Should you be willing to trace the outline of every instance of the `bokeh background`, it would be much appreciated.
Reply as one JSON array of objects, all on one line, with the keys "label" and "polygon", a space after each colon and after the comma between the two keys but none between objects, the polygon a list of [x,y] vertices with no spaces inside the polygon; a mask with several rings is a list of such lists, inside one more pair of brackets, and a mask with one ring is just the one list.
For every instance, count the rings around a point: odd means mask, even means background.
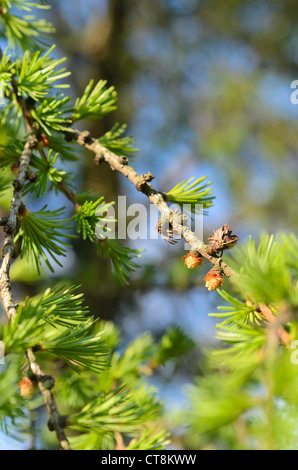
[{"label": "bokeh background", "polygon": [[[215,201],[204,221],[205,242],[215,229],[227,222],[242,242],[250,234],[255,238],[262,232],[297,231],[298,175],[298,106],[291,103],[291,81],[298,79],[298,10],[296,0],[224,0],[60,0],[52,2],[53,9],[45,14],[56,26],[56,55],[69,57],[67,65],[72,72],[70,94],[80,95],[90,79],[105,79],[119,91],[118,109],[88,129],[96,137],[110,129],[115,122],[128,123],[128,135],[134,135],[139,152],[132,163],[139,174],[151,170],[155,177],[154,186],[164,192],[183,179],[206,175],[213,183]],[[121,287],[101,258],[95,257],[92,244],[76,242],[64,268],[54,275],[59,278],[69,278],[81,285],[91,312],[105,319],[112,319],[122,330],[124,344],[141,332],[149,330],[158,338],[171,323],[179,324],[195,342],[196,348],[179,363],[162,367],[152,381],[159,389],[159,394],[165,402],[170,428],[172,415],[180,411],[186,404],[185,388],[200,368],[202,349],[213,342],[215,323],[207,314],[213,312],[220,301],[216,293],[205,290],[203,279],[208,267],[190,273],[183,264],[183,243],[170,247],[162,240],[129,240],[130,247],[145,249],[140,260],[141,268],[134,273],[130,287]],[[105,196],[107,201],[114,200],[119,194],[128,196],[129,202],[148,202],[127,181],[105,167],[94,168],[92,155],[81,153],[75,184],[79,190],[93,189]],[[37,292],[49,281],[46,273],[44,279],[38,283],[33,276],[19,277],[19,297]],[[174,445],[179,446],[183,430],[174,426]],[[52,204],[65,205],[65,200],[59,196]],[[13,274],[18,281],[18,266]],[[3,449],[10,445],[2,439]]]}]

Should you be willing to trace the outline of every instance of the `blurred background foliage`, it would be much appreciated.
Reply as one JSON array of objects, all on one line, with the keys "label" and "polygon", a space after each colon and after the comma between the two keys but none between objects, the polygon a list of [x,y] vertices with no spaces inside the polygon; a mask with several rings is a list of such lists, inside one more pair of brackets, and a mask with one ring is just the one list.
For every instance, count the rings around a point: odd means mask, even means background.
[{"label": "blurred background foliage", "polygon": [[[254,237],[262,230],[272,233],[297,229],[297,204],[298,200],[297,165],[298,140],[297,125],[298,108],[291,104],[291,82],[298,78],[298,13],[296,0],[225,0],[83,0],[60,0],[50,2],[54,8],[45,14],[56,27],[57,56],[67,56],[74,95],[81,95],[90,78],[105,79],[116,88],[119,96],[118,109],[87,129],[95,136],[103,135],[116,122],[128,124],[128,135],[133,135],[140,152],[134,158],[135,169],[141,173],[151,170],[155,177],[155,187],[167,192],[180,180],[207,175],[212,181],[216,198],[204,221],[205,240],[221,225],[227,222],[242,242],[251,233]],[[207,266],[190,273],[182,263],[183,243],[170,248],[161,240],[137,240],[129,243],[136,249],[144,248],[139,268],[127,288],[119,285],[102,259],[94,257],[92,243],[75,241],[64,270],[58,269],[54,277],[69,278],[75,284],[81,284],[90,310],[104,320],[114,320],[121,329],[125,343],[148,329],[158,339],[173,321],[184,328],[197,347],[181,361],[160,368],[152,381],[159,389],[168,411],[179,410],[185,401],[184,386],[200,368],[201,349],[214,341],[214,320],[208,316],[221,301],[216,293],[209,293],[202,287]],[[149,203],[127,183],[104,165],[95,170],[92,155],[82,154],[75,185],[81,191],[91,188],[105,196],[107,202],[124,193],[131,202]],[[18,281],[18,295],[36,294],[48,280],[48,274],[39,283],[32,272],[26,277],[19,262],[13,266],[13,278]],[[175,429],[174,445],[183,446],[183,430]]]}]

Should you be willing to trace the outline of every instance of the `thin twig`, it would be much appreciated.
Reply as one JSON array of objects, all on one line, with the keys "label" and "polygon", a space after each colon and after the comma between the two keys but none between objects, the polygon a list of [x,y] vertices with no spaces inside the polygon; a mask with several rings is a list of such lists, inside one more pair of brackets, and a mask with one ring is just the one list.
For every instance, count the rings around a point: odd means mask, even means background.
[{"label": "thin twig", "polygon": [[15,317],[17,310],[17,306],[14,302],[11,290],[10,277],[9,272],[15,249],[14,240],[17,224],[18,214],[22,204],[22,198],[23,190],[26,178],[26,174],[28,169],[33,148],[37,145],[37,138],[32,134],[30,134],[27,139],[23,152],[21,156],[19,170],[17,179],[13,182],[14,189],[9,212],[7,217],[7,221],[4,227],[6,234],[3,247],[2,262],[0,270],[0,291],[6,313],[8,317],[13,319]]},{"label": "thin twig", "polygon": [[60,415],[57,408],[55,400],[51,391],[45,384],[54,380],[51,376],[46,376],[41,369],[38,363],[32,350],[27,350],[27,357],[29,362],[30,368],[34,375],[37,380],[39,389],[43,396],[50,418],[48,425],[50,432],[54,430],[58,439],[60,446],[62,450],[71,450],[69,443],[66,437],[64,432],[64,428],[66,424],[66,418]]}]

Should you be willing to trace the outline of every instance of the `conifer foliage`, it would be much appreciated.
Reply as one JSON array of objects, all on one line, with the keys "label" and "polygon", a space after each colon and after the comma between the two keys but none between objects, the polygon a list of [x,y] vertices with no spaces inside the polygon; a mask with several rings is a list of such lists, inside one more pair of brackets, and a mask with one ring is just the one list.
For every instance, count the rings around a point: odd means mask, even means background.
[{"label": "conifer foliage", "polygon": [[[153,174],[138,175],[129,163],[136,151],[133,138],[125,135],[126,126],[117,124],[102,136],[93,137],[76,127],[78,122],[100,118],[116,109],[117,92],[102,79],[97,84],[91,79],[82,96],[75,99],[68,95],[66,59],[56,57],[53,46],[49,44],[53,26],[39,16],[41,11],[49,8],[48,1],[4,0],[0,2],[0,34],[7,43],[7,48],[1,52],[0,78],[1,122],[7,132],[0,150],[0,202],[6,214],[0,221],[4,234],[0,272],[0,291],[6,318],[0,331],[5,348],[5,363],[0,370],[0,427],[7,432],[32,432],[29,416],[40,414],[41,405],[48,411],[48,430],[54,438],[47,441],[50,448],[94,450],[107,449],[163,449],[169,442],[169,433],[156,424],[163,411],[155,388],[147,384],[146,377],[168,361],[174,361],[193,347],[193,343],[178,326],[172,326],[158,342],[149,334],[141,335],[121,350],[120,331],[111,323],[96,319],[86,306],[79,286],[52,285],[35,297],[27,297],[17,304],[11,287],[10,269],[16,257],[27,260],[29,269],[40,273],[47,269],[53,272],[64,264],[73,240],[79,238],[81,243],[93,243],[96,255],[109,261],[113,272],[123,286],[129,283],[131,272],[138,268],[140,252],[123,245],[117,240],[96,238],[96,227],[113,203],[102,194],[77,193],[67,163],[76,162],[79,148],[83,147],[95,156],[95,163],[105,163],[124,176],[156,206],[168,224],[167,240],[178,235],[192,246],[190,257],[201,262],[186,264],[192,269],[206,262],[211,268],[205,279],[218,279],[209,290],[224,286],[219,293],[227,304],[216,314],[221,320],[218,326],[218,339],[227,345],[209,354],[203,377],[189,388],[190,410],[187,417],[189,432],[186,445],[203,445],[211,438],[223,446],[258,447],[254,436],[260,436],[263,448],[288,447],[295,441],[296,427],[291,424],[298,412],[296,366],[290,349],[297,329],[297,305],[298,240],[293,236],[283,236],[274,243],[272,238],[263,236],[257,244],[251,240],[245,245],[234,248],[238,240],[226,224],[215,232],[206,245],[183,223],[184,217],[170,204],[190,204],[190,215],[197,212],[197,204],[207,210],[213,203],[212,189],[204,176],[180,182],[168,193],[157,191],[151,184]],[[72,214],[65,215],[65,209],[38,205],[40,197],[57,192],[72,203]],[[230,255],[222,259],[223,250],[233,248]]]}]

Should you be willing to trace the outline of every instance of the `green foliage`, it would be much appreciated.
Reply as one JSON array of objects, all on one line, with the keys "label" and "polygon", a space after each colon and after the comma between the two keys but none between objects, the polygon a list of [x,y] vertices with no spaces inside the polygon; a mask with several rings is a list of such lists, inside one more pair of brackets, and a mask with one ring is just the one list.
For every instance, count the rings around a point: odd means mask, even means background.
[{"label": "green foliage", "polygon": [[163,364],[170,360],[176,360],[182,355],[186,354],[194,347],[194,343],[184,332],[179,325],[174,325],[168,329],[168,330],[161,340],[161,346],[158,353],[156,360],[158,364]]},{"label": "green foliage", "polygon": [[103,394],[93,401],[89,403],[79,412],[69,417],[69,424],[72,429],[82,432],[90,430],[95,433],[100,434],[115,432],[133,434],[139,431],[143,423],[147,421],[148,417],[150,418],[154,417],[156,404],[152,395],[146,403],[143,401],[143,406],[139,407],[132,394],[127,391],[123,386],[106,395]]},{"label": "green foliage", "polygon": [[[116,352],[111,359],[111,373],[114,379],[118,379],[121,377],[125,377],[127,381],[134,378],[139,375],[141,370],[147,373],[146,365],[151,363],[155,358],[158,353],[158,348],[154,341],[153,336],[149,333],[145,333],[139,336],[128,344],[122,355]],[[150,369],[148,374],[151,374]],[[146,367],[142,369],[143,365]]]},{"label": "green foliage", "polygon": [[[202,374],[189,389],[189,408],[187,419],[190,428],[189,437],[198,446],[202,446],[211,441],[216,443],[220,448],[277,449],[285,449],[295,445],[296,427],[291,418],[298,415],[297,401],[294,395],[297,380],[296,365],[288,342],[297,335],[297,317],[295,313],[297,293],[297,282],[295,278],[297,265],[297,239],[293,235],[277,237],[275,244],[273,238],[262,235],[258,244],[251,239],[246,243],[234,250],[230,259],[239,276],[234,276],[232,282],[240,297],[239,299],[224,291],[218,291],[227,304],[218,308],[220,312],[211,314],[221,320],[217,325],[217,338],[222,342],[222,347],[207,351],[207,356]],[[264,304],[269,305],[273,320],[264,317],[259,307]]]},{"label": "green foliage", "polygon": [[193,182],[193,177],[188,180],[178,183],[173,189],[166,193],[167,200],[174,203],[178,204],[181,206],[188,204],[191,208],[191,212],[195,213],[199,213],[201,209],[194,207],[197,205],[202,205],[204,209],[211,207],[213,205],[212,201],[215,197],[211,196],[212,192],[211,188],[207,187],[212,183],[210,182],[206,183],[208,184],[200,185],[207,177],[202,177],[197,179]]},{"label": "green foliage", "polygon": [[136,140],[132,137],[121,137],[124,133],[127,127],[125,124],[121,126],[117,123],[116,123],[111,130],[107,132],[101,137],[98,140],[100,144],[117,155],[122,156],[122,155],[130,157],[139,150],[134,148],[133,144]]},{"label": "green foliage", "polygon": [[119,281],[123,286],[128,285],[129,281],[129,274],[139,267],[139,266],[131,260],[135,257],[140,257],[139,253],[143,250],[135,250],[128,247],[122,246],[115,240],[111,239],[107,239],[98,243],[98,251],[101,257],[109,259],[112,267],[112,271],[114,272],[117,277]]},{"label": "green foliage", "polygon": [[162,430],[163,431],[155,431],[151,429],[146,429],[139,439],[132,439],[128,446],[125,448],[128,450],[161,450],[165,448],[169,443],[170,445],[169,435],[166,431]]},{"label": "green foliage", "polygon": [[106,88],[106,80],[100,80],[93,89],[94,81],[95,80],[91,80],[87,86],[84,92],[82,97],[77,99],[74,106],[73,111],[72,120],[76,121],[84,119],[100,119],[106,114],[116,109],[115,105],[114,105],[117,99],[117,94],[113,87]]},{"label": "green foliage", "polygon": [[[82,236],[84,241],[88,238],[91,242],[95,242],[97,240],[96,233],[96,225],[102,221],[107,220],[104,214],[114,203],[105,203],[103,197],[101,197],[94,201],[86,200],[83,204],[79,206],[74,217],[74,218],[77,223],[77,230]],[[114,222],[116,219],[109,218],[109,222]]]},{"label": "green foliage", "polygon": [[88,307],[82,305],[84,299],[82,294],[76,294],[75,291],[79,288],[74,286],[70,287],[63,285],[53,288],[49,288],[42,294],[33,299],[31,299],[33,304],[42,308],[43,310],[43,317],[46,322],[55,327],[59,326],[66,327],[70,327],[77,326],[86,321],[86,316],[89,312]]},{"label": "green foliage", "polygon": [[23,122],[23,115],[22,110],[18,104],[17,97],[13,94],[10,99],[10,102],[4,105],[5,106],[1,109],[0,122],[1,126],[9,126],[13,132],[17,134],[21,129]]},{"label": "green foliage", "polygon": [[[49,34],[54,32],[54,28],[50,23],[43,19],[37,19],[35,15],[31,14],[34,8],[50,8],[43,2],[38,3],[25,0],[4,0],[1,2],[0,23],[0,35],[7,38],[10,47],[14,49],[21,47],[25,52],[27,48],[31,49],[42,44],[45,38],[49,37]],[[16,14],[16,9],[30,13],[29,15],[24,15],[21,17]]]},{"label": "green foliage", "polygon": [[7,352],[23,352],[37,345],[39,341],[39,338],[43,336],[45,328],[45,323],[41,314],[41,309],[37,306],[30,303],[29,299],[26,299],[25,304],[19,306],[16,317],[8,325],[4,327],[4,334],[3,338]]},{"label": "green foliage", "polygon": [[223,380],[213,375],[208,377],[208,381],[203,379],[189,390],[189,397],[191,412],[189,409],[188,418],[188,422],[192,429],[201,434],[207,433],[235,421],[239,416],[253,405],[253,398],[239,389],[240,383],[236,380]]},{"label": "green foliage", "polygon": [[2,55],[0,66],[0,95],[1,99],[9,95],[10,91],[11,91],[12,87],[11,81],[13,76],[11,70],[13,66],[13,65],[10,60],[12,55],[8,55],[8,49],[6,49],[4,53]]},{"label": "green foliage", "polygon": [[54,60],[49,58],[49,54],[53,51],[54,47],[53,45],[41,58],[41,52],[39,51],[33,54],[28,51],[25,52],[21,62],[18,61],[14,64],[16,80],[16,86],[18,91],[18,95],[21,95],[25,98],[29,97],[36,101],[44,97],[48,93],[51,88],[64,88],[70,86],[63,84],[53,84],[57,81],[70,75],[65,68],[57,70],[54,70],[67,59],[60,59]]},{"label": "green foliage", "polygon": [[212,313],[208,316],[213,316],[217,318],[226,318],[228,319],[223,321],[219,324],[222,326],[229,325],[230,323],[245,324],[253,324],[254,322],[259,325],[262,321],[263,317],[256,309],[254,305],[250,303],[245,303],[239,300],[223,290],[218,290],[218,292],[223,299],[230,305],[226,306],[221,306],[217,308],[224,313]]},{"label": "green foliage", "polygon": [[15,424],[18,418],[24,417],[24,408],[23,410],[24,401],[18,393],[18,384],[17,379],[19,375],[19,362],[6,355],[5,365],[0,365],[0,429],[7,432],[9,431],[8,426],[8,420],[12,420],[12,423]]},{"label": "green foliage", "polygon": [[61,333],[57,335],[56,333],[45,339],[40,346],[40,350],[53,354],[61,359],[69,365],[74,370],[78,373],[85,369],[90,370],[96,373],[100,372],[106,364],[105,356],[107,355],[107,350],[105,344],[102,340],[102,332],[93,335],[91,331],[94,323],[91,318],[78,326],[71,326]]},{"label": "green foliage", "polygon": [[71,121],[69,117],[65,116],[72,108],[66,108],[66,104],[72,99],[64,96],[61,92],[55,96],[46,98],[41,102],[37,108],[31,110],[31,115],[46,133],[51,136],[53,130],[62,132],[67,131],[68,133],[71,129],[70,128]]},{"label": "green foliage", "polygon": [[116,440],[113,434],[109,433],[106,435],[100,435],[94,432],[87,432],[70,438],[71,448],[75,450],[114,450],[116,445]]},{"label": "green foliage", "polygon": [[0,173],[0,196],[3,192],[4,194],[11,186],[11,179],[4,174],[5,175],[1,175]]},{"label": "green foliage", "polygon": [[64,171],[56,169],[54,165],[59,157],[59,153],[54,154],[51,148],[46,156],[45,152],[43,155],[44,158],[37,158],[33,160],[32,165],[38,170],[35,173],[36,177],[34,181],[28,181],[24,190],[24,194],[31,193],[32,197],[39,198],[46,194],[47,192],[52,190],[59,191],[59,184],[62,183],[69,187],[71,186],[71,175]]},{"label": "green foliage", "polygon": [[72,228],[67,224],[68,220],[58,220],[64,211],[64,207],[53,211],[47,210],[45,205],[41,210],[34,213],[25,208],[23,215],[20,218],[21,227],[15,238],[15,242],[21,239],[21,257],[26,256],[36,267],[40,273],[41,257],[52,272],[54,271],[49,259],[50,256],[59,266],[63,266],[57,257],[66,256],[66,251],[63,247],[70,247],[70,245],[62,240],[66,235],[64,231]]},{"label": "green foliage", "polygon": [[4,169],[5,168],[9,167],[13,164],[17,162],[20,158],[22,154],[25,143],[21,140],[17,139],[13,139],[9,138],[7,144],[5,145],[1,145],[0,150],[1,154],[0,163],[0,168]]},{"label": "green foliage", "polygon": [[66,142],[64,135],[62,135],[58,133],[53,133],[52,135],[48,137],[49,143],[48,145],[50,149],[51,149],[56,153],[58,153],[63,160],[68,161],[74,161],[78,160],[78,156],[77,155],[78,151],[74,144],[70,142]]},{"label": "green foliage", "polygon": [[262,235],[258,244],[250,238],[248,242],[234,249],[229,263],[240,275],[235,279],[234,284],[238,290],[245,293],[246,298],[256,303],[261,303],[268,304],[281,302],[282,300],[289,301],[291,305],[296,306],[298,303],[298,297],[297,284],[294,278],[292,270],[290,266],[293,260],[292,254],[297,244],[297,239],[292,236],[288,237],[284,236],[283,243],[273,243],[273,236]]}]

